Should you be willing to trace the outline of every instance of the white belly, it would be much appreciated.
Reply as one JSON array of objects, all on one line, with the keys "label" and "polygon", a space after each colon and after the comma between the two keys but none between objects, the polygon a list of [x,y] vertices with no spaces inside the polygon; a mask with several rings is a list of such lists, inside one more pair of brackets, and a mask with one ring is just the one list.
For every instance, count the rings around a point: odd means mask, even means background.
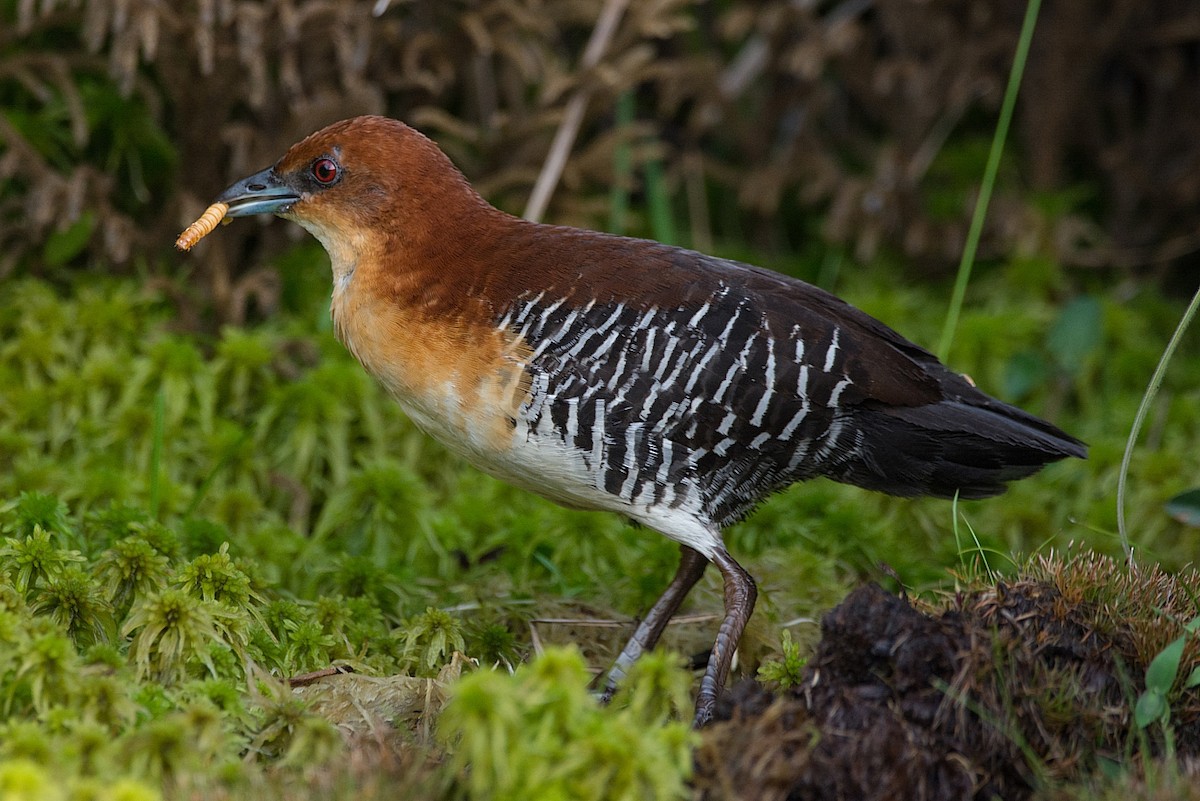
[{"label": "white belly", "polygon": [[439,415],[401,401],[401,406],[419,427],[450,450],[488,474],[568,508],[615,512],[655,530],[710,557],[721,544],[719,530],[705,521],[694,486],[678,489],[685,494],[680,503],[673,505],[624,498],[605,491],[596,460],[585,458],[584,452],[566,443],[555,432],[533,430],[525,417],[518,419],[507,448],[494,448],[495,439],[482,432],[477,436],[462,437],[462,428]]}]

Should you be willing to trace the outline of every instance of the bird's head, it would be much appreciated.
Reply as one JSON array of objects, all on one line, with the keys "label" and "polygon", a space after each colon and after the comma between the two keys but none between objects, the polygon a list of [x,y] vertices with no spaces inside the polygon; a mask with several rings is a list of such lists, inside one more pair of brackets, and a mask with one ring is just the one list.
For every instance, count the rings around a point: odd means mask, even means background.
[{"label": "bird's head", "polygon": [[228,204],[227,217],[271,213],[295,221],[311,232],[324,245],[336,264],[340,260],[356,261],[371,245],[386,247],[380,237],[395,237],[413,242],[445,233],[446,217],[483,203],[452,163],[429,139],[401,122],[378,116],[362,116],[331,124],[293,145],[277,163],[228,187],[216,200]]}]

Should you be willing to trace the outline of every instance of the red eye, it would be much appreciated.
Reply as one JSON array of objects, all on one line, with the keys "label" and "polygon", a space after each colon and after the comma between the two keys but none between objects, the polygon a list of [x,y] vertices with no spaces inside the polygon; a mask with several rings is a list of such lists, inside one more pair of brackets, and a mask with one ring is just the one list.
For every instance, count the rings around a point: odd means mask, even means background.
[{"label": "red eye", "polygon": [[328,158],[322,158],[315,161],[312,166],[311,171],[314,178],[320,183],[326,185],[330,184],[337,178],[339,170],[337,163]]}]

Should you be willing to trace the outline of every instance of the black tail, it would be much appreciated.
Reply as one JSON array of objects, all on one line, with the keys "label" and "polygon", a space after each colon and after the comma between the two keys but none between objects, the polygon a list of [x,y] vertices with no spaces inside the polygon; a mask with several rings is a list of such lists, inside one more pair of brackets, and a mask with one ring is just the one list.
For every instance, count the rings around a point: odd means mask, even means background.
[{"label": "black tail", "polygon": [[1068,457],[1086,458],[1087,446],[1046,421],[976,391],[940,402],[918,407],[886,407],[856,411],[851,424],[862,430],[860,454],[845,466],[836,479],[862,487],[901,496],[929,495],[943,497],[981,498],[1003,493],[1006,482],[1030,476],[1046,464]]}]

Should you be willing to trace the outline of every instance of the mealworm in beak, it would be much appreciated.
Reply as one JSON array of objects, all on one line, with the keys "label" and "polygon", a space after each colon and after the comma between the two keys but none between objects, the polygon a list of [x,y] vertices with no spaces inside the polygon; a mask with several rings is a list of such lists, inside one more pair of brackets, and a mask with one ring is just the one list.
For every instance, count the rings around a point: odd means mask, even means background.
[{"label": "mealworm in beak", "polygon": [[181,251],[186,251],[191,249],[204,237],[214,230],[224,217],[228,209],[228,204],[220,202],[213,204],[194,222],[182,232],[175,243],[175,247]]}]

